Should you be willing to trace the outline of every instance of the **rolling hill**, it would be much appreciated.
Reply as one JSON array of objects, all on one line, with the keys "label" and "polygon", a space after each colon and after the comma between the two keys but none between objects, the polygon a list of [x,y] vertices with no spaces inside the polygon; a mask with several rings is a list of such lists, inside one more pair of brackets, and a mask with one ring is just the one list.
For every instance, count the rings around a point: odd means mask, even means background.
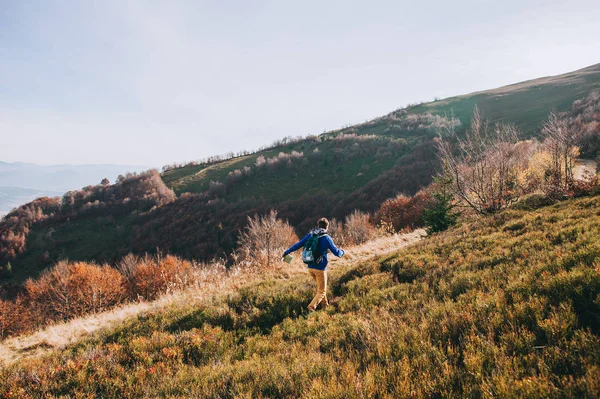
[{"label": "rolling hill", "polygon": [[[569,110],[575,100],[581,99],[593,91],[600,89],[600,63],[580,70],[551,77],[546,77],[519,83],[495,89],[468,94],[403,108],[369,122],[326,133],[320,136],[320,140],[304,140],[283,148],[287,153],[294,150],[309,153],[317,148],[323,153],[329,153],[333,149],[327,147],[327,139],[343,134],[374,135],[381,139],[404,140],[411,148],[416,143],[434,137],[433,127],[440,123],[440,118],[455,116],[462,124],[456,129],[461,133],[468,125],[476,104],[490,122],[506,121],[515,124],[522,132],[524,138],[536,136],[543,121],[547,118],[550,111],[555,110],[559,112]],[[254,164],[259,156],[268,157],[276,156],[282,148],[278,148],[229,160],[212,165],[190,165],[163,173],[163,180],[178,193],[187,192],[201,192],[206,190],[210,181],[224,181],[228,173]],[[378,175],[381,171],[374,171],[373,175]],[[249,195],[258,195],[250,191]],[[359,182],[364,183],[366,177]],[[286,182],[276,181],[280,184]]]},{"label": "rolling hill", "polygon": [[333,306],[309,315],[304,308],[314,289],[307,275],[262,276],[222,287],[215,297],[203,293],[213,288],[200,286],[182,296],[183,300],[159,305],[59,350],[0,369],[0,395],[7,397],[250,397],[420,397],[567,397],[596,398],[600,388],[600,275],[599,268],[600,196],[565,201],[535,210],[510,210],[478,219],[429,238],[409,248],[382,255],[333,265],[329,276]]},{"label": "rolling hill", "polygon": [[[282,141],[264,150],[235,157],[166,168],[159,177],[155,172],[146,177],[132,176],[111,186],[99,186],[74,193],[67,200],[31,203],[0,224],[0,233],[20,232],[14,256],[0,255],[0,266],[10,261],[15,274],[3,282],[21,282],[60,259],[113,261],[130,252],[139,253],[154,252],[158,249],[186,257],[207,260],[217,257],[227,258],[236,247],[239,230],[245,226],[248,215],[276,210],[302,233],[312,226],[316,217],[321,215],[341,219],[356,209],[372,212],[385,200],[399,193],[411,195],[430,183],[439,166],[434,143],[436,127],[455,122],[459,134],[464,132],[476,103],[489,120],[512,122],[521,129],[523,138],[534,137],[551,110],[567,111],[575,101],[600,88],[600,64],[554,77],[547,77],[504,87],[402,108],[369,122],[306,138]],[[130,189],[144,199],[144,209],[132,208]],[[458,121],[448,119],[453,114]]]},{"label": "rolling hill", "polygon": [[77,189],[92,184],[96,184],[104,178],[115,180],[117,176],[129,172],[147,170],[148,166],[102,165],[41,165],[21,162],[11,163],[0,161],[0,217],[6,214],[15,208],[42,196],[61,196],[67,191]]}]

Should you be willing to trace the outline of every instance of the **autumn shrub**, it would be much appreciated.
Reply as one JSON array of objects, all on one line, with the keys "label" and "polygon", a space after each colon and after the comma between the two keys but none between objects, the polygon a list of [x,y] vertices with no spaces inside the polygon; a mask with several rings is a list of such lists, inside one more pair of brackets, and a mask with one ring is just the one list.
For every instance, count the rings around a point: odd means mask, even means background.
[{"label": "autumn shrub", "polygon": [[107,265],[98,265],[82,262],[73,262],[61,261],[52,268],[42,273],[37,280],[28,280],[25,284],[27,295],[32,307],[37,310],[38,316],[52,320],[64,320],[74,317],[78,317],[90,313],[106,310],[123,301],[125,297],[124,279],[118,271]]},{"label": "autumn shrub", "polygon": [[339,246],[344,247],[346,238],[343,223],[335,218],[331,218],[328,230],[329,235]]},{"label": "autumn shrub", "polygon": [[0,301],[0,338],[29,331],[56,321],[62,321],[108,310],[126,301],[139,299],[152,300],[163,294],[184,288],[198,281],[207,281],[226,272],[224,265],[217,263],[206,265],[198,271],[191,262],[171,255],[138,257],[130,254],[124,257],[114,268],[107,265],[98,265],[91,263],[61,261],[45,271],[36,279],[29,279],[21,289],[5,290]]},{"label": "autumn shrub", "polygon": [[586,158],[597,159],[600,154],[600,91],[594,91],[585,98],[574,102],[572,108],[568,113],[569,123],[569,128],[576,132],[577,144],[580,149],[581,156]]},{"label": "autumn shrub", "polygon": [[270,277],[251,282],[212,300],[181,304],[162,311],[153,311],[42,359],[31,359],[0,370],[0,396],[41,397],[145,397],[150,396],[263,397],[321,397],[325,391],[329,396],[342,398],[449,397],[596,397],[600,384],[600,303],[598,299],[600,287],[599,196],[560,202],[533,212],[512,209],[462,224],[450,233],[441,233],[401,251],[330,270],[330,286],[337,299],[328,309],[308,315],[305,309],[315,287],[307,275],[284,280]]},{"label": "autumn shrub", "polygon": [[26,332],[32,328],[32,317],[31,310],[23,296],[19,296],[14,300],[4,300],[0,299],[0,340],[8,336]]},{"label": "autumn shrub", "polygon": [[439,129],[438,149],[443,168],[444,178],[452,182],[450,188],[457,199],[481,215],[493,213],[506,208],[517,201],[524,192],[519,184],[519,176],[522,170],[526,168],[531,154],[529,146],[519,142],[519,130],[513,125],[502,123],[498,123],[492,128],[476,106],[470,126],[467,130],[464,138],[458,136],[451,125]]},{"label": "autumn shrub", "polygon": [[291,226],[287,223],[277,218],[277,211],[271,210],[268,214],[260,216],[248,217],[248,223],[245,229],[241,232],[239,240],[239,248],[236,252],[238,261],[247,265],[272,267],[281,255],[288,247],[296,242],[298,238]]},{"label": "autumn shrub", "polygon": [[423,226],[423,212],[427,205],[432,199],[430,194],[423,190],[410,197],[401,194],[391,199],[386,200],[379,209],[373,216],[373,223],[378,226],[386,224],[390,224],[396,232],[412,229]]},{"label": "autumn shrub", "polygon": [[159,256],[155,257],[145,256],[132,263],[131,258],[123,260],[120,264],[120,269],[124,273],[129,296],[135,298],[142,298],[146,300],[151,300],[156,298],[162,294],[183,288],[193,283],[193,266],[191,262],[179,258],[168,254],[164,258]]},{"label": "autumn shrub", "polygon": [[370,222],[370,215],[366,213],[358,211],[355,211],[347,216],[344,223],[343,234],[344,239],[342,241],[347,245],[358,245],[373,239],[377,234],[377,229]]},{"label": "autumn shrub", "polygon": [[581,178],[573,181],[570,194],[575,197],[579,197],[596,194],[600,191],[600,175],[596,174],[586,171]]},{"label": "autumn shrub", "polygon": [[577,146],[577,131],[570,126],[568,118],[562,115],[551,112],[547,121],[544,122],[541,133],[544,140],[543,144],[546,152],[550,157],[550,162],[547,169],[547,174],[548,178],[544,188],[548,196],[554,198],[558,199],[569,196],[574,180],[574,171],[575,161],[579,155],[579,149]]}]

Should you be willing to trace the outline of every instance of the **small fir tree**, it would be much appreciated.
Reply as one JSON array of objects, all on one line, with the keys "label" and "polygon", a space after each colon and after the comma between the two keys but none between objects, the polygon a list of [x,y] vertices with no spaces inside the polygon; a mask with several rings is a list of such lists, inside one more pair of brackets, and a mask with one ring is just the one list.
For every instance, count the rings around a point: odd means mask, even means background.
[{"label": "small fir tree", "polygon": [[428,234],[443,231],[456,224],[458,218],[460,213],[453,210],[456,208],[454,198],[449,189],[449,185],[452,183],[451,179],[445,178],[447,179],[437,179],[440,188],[432,193],[433,200],[430,203],[425,209],[423,215],[423,221]]}]

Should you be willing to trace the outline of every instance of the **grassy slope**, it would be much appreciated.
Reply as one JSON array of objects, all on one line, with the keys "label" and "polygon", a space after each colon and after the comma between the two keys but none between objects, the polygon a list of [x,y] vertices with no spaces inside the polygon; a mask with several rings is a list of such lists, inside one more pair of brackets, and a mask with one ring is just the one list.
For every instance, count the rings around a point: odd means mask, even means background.
[{"label": "grassy slope", "polygon": [[411,113],[422,113],[429,112],[440,115],[448,115],[452,113],[463,122],[463,126],[467,126],[475,104],[479,107],[487,118],[494,122],[499,121],[509,121],[516,124],[523,132],[528,137],[536,134],[541,122],[545,120],[551,110],[564,111],[569,109],[574,101],[582,98],[592,91],[600,89],[600,63],[580,70],[556,76],[536,79],[482,92],[478,92],[467,95],[454,97],[409,108]]},{"label": "grassy slope", "polygon": [[44,268],[62,259],[80,260],[91,259],[102,262],[115,260],[111,258],[106,258],[106,254],[111,254],[115,257],[124,255],[130,252],[128,246],[132,232],[135,216],[122,216],[109,224],[99,221],[97,217],[85,217],[75,221],[64,221],[51,226],[43,225],[33,229],[27,238],[27,251],[16,260],[15,264],[19,267],[13,267],[13,274],[10,279],[6,278],[4,281],[12,283],[22,283],[28,278],[37,276]]},{"label": "grassy slope", "polygon": [[[248,197],[262,197],[269,201],[278,202],[296,198],[306,192],[308,187],[317,187],[324,192],[343,192],[348,193],[356,190],[385,171],[393,167],[396,159],[407,151],[395,152],[395,158],[390,157],[382,162],[375,157],[375,153],[351,159],[350,161],[336,164],[335,157],[340,149],[331,140],[317,141],[306,140],[301,142],[266,151],[221,162],[210,166],[192,165],[166,172],[162,174],[164,182],[179,194],[186,192],[199,193],[207,190],[210,181],[224,182],[229,172],[246,167],[253,167],[258,157],[273,158],[281,152],[289,154],[293,151],[301,152],[310,160],[316,148],[324,158],[329,157],[329,160],[307,165],[297,163],[291,168],[281,168],[275,173],[262,173],[254,176],[243,184],[235,184],[225,197],[232,201]],[[393,139],[380,139],[380,149],[389,144]]]},{"label": "grassy slope", "polygon": [[[415,144],[432,137],[433,131],[424,129],[404,130],[392,127],[399,121],[386,116],[377,120],[326,134],[322,139],[305,141],[243,157],[228,160],[209,166],[188,166],[163,173],[162,180],[179,194],[186,192],[198,193],[207,190],[210,180],[224,182],[231,171],[254,165],[260,155],[270,159],[280,152],[289,153],[293,151],[303,152],[310,164],[298,162],[289,168],[280,168],[271,173],[263,171],[232,185],[224,196],[229,202],[251,197],[263,198],[275,207],[285,201],[298,198],[303,194],[317,192],[351,194],[391,169],[399,157],[411,151]],[[467,125],[474,105],[478,104],[487,116],[493,120],[509,120],[520,126],[527,135],[532,135],[551,109],[567,110],[573,101],[600,87],[600,65],[550,78],[545,78],[478,93],[446,99],[409,108],[408,113],[420,114],[429,112],[440,115],[449,114],[452,110],[463,122],[463,128]],[[113,224],[105,224],[94,217],[57,224],[50,227],[35,226],[27,240],[27,252],[14,262],[15,277],[3,282],[21,282],[63,257],[79,260],[111,261],[126,253],[130,247],[134,229],[141,222],[134,216],[116,217]],[[345,157],[349,147],[344,148],[330,138],[338,134],[352,132],[362,135],[371,134],[380,136],[379,148],[390,148],[393,141],[404,140],[405,145],[394,150],[386,157],[378,157],[375,150],[359,156]],[[315,162],[314,149],[319,148],[320,159]]]},{"label": "grassy slope", "polygon": [[24,362],[0,371],[1,395],[10,390],[21,397],[75,394],[100,397],[180,397],[194,394],[209,397],[478,397],[490,396],[563,397],[595,397],[600,389],[600,242],[600,196],[567,201],[531,212],[512,210],[465,225],[429,239],[407,250],[333,270],[330,287],[336,307],[307,316],[303,309],[313,292],[308,277],[295,277],[287,281],[269,279],[243,287],[211,303],[170,308],[166,311],[148,313],[100,336],[43,359]]},{"label": "grassy slope", "polygon": [[[600,64],[584,69],[552,77],[541,78],[504,87],[441,100],[410,107],[406,109],[408,114],[421,114],[430,113],[443,116],[453,114],[462,121],[462,130],[468,125],[475,105],[479,106],[486,117],[495,122],[502,120],[514,123],[521,129],[526,137],[534,136],[551,110],[565,111],[569,109],[574,101],[582,98],[592,91],[600,88]],[[316,145],[308,141],[280,149],[261,152],[248,156],[222,162],[208,167],[200,166],[189,166],[164,173],[163,180],[178,193],[185,192],[200,192],[206,190],[210,180],[224,181],[230,171],[254,164],[258,156],[272,157],[281,151],[289,153],[293,150],[308,152],[312,151]],[[252,188],[233,193],[232,198],[247,196],[264,197],[268,200],[280,200],[284,198],[279,193],[290,193],[289,198],[311,186],[312,180],[306,176],[290,180],[291,172],[287,174],[280,174],[279,178],[271,181],[258,178]],[[371,122],[328,133],[324,136],[331,136],[339,133],[352,132],[359,134],[370,134],[393,138],[403,138],[411,145],[432,134],[429,130],[405,130],[392,128],[398,121],[383,117]],[[347,192],[357,186],[355,174],[347,173],[334,182],[328,182],[332,190]],[[364,176],[362,180],[373,179],[386,168],[379,168]],[[279,189],[265,192],[262,187],[276,184]],[[320,149],[324,155],[328,153],[327,145],[322,145]],[[384,166],[389,169],[393,164]]]}]

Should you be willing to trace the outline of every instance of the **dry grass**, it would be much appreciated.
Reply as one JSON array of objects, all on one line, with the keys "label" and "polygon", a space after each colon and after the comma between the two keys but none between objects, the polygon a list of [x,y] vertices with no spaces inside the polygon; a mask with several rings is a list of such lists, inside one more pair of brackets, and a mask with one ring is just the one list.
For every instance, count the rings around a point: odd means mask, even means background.
[{"label": "dry grass", "polygon": [[309,314],[305,306],[315,287],[300,265],[284,266],[266,273],[263,279],[246,284],[241,274],[242,283],[210,301],[179,304],[140,315],[57,352],[0,369],[0,397],[36,398],[43,397],[124,397],[135,398],[184,397],[374,397],[385,398],[408,397],[428,398],[437,397],[597,397],[600,385],[600,303],[600,270],[599,265],[600,195],[561,202],[531,211],[510,210],[488,217],[478,218],[404,249],[376,257],[368,255],[407,244],[392,237],[371,245],[345,249],[353,256],[333,263],[330,275],[331,307]]},{"label": "dry grass", "polygon": [[145,312],[158,311],[167,307],[193,303],[209,300],[221,292],[235,287],[247,279],[247,275],[239,270],[233,270],[225,272],[223,266],[218,264],[196,270],[195,284],[191,287],[164,295],[153,301],[142,301],[122,305],[109,311],[93,314],[65,322],[57,323],[41,329],[34,333],[10,338],[0,342],[0,365],[6,366],[20,360],[44,355],[55,350],[59,350],[99,331],[111,328],[131,318],[136,317]]},{"label": "dry grass", "polygon": [[443,104],[449,104],[451,100],[466,98],[482,94],[500,96],[516,92],[523,91],[542,85],[567,85],[581,82],[586,76],[600,74],[600,72],[597,65],[596,65],[575,71],[553,76],[549,76],[512,84],[489,90],[482,91],[478,91],[450,98],[437,102],[438,105]]},{"label": "dry grass", "polygon": [[396,234],[377,238],[360,245],[353,247],[347,251],[345,256],[341,258],[330,257],[329,262],[331,269],[352,264],[356,262],[364,259],[388,254],[415,243],[427,235],[424,229],[417,229],[412,232],[404,234]]},{"label": "dry grass", "polygon": [[[31,334],[13,337],[0,342],[0,366],[7,366],[22,360],[36,358],[60,350],[81,340],[110,329],[144,313],[155,312],[171,307],[191,306],[212,301],[218,296],[223,295],[269,276],[286,280],[299,275],[306,274],[306,266],[296,256],[291,264],[279,263],[271,270],[257,269],[236,269],[225,272],[221,264],[201,269],[197,273],[194,286],[165,295],[154,301],[142,301],[123,305],[111,310],[48,326]],[[361,245],[348,248],[344,258],[330,257],[330,269],[346,267],[361,260],[391,253],[421,240],[426,234],[422,228],[409,233],[380,237]]]}]

